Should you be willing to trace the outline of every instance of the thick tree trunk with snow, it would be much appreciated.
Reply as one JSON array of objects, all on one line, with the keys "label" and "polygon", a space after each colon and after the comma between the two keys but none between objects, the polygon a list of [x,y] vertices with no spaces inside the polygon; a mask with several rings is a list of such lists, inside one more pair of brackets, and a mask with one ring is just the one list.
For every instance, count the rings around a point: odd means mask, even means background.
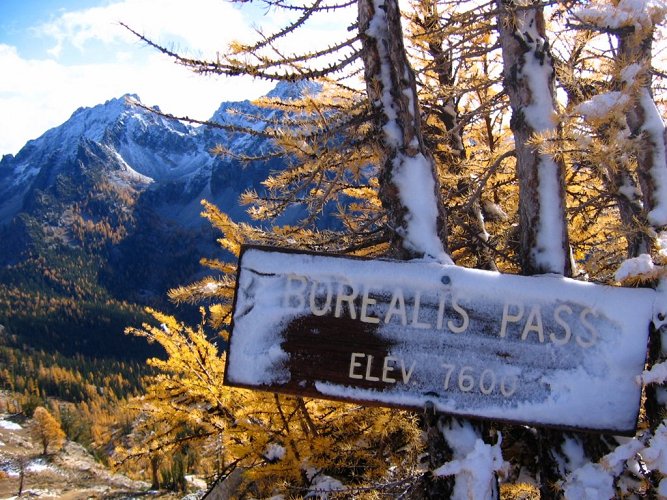
[{"label": "thick tree trunk with snow", "polygon": [[[368,97],[372,107],[375,125],[380,134],[380,198],[387,213],[391,242],[389,255],[403,259],[430,257],[452,263],[446,252],[447,231],[445,210],[441,200],[434,160],[424,143],[414,73],[408,62],[404,47],[399,7],[396,0],[358,0],[359,30],[362,43],[362,56],[365,68],[365,79]],[[431,425],[425,424],[431,461],[430,470],[451,459],[451,451],[447,447],[437,425],[438,417],[433,415]],[[411,495],[416,498],[448,498],[455,484],[450,478],[440,478],[426,475]]]},{"label": "thick tree trunk with snow", "polygon": [[555,273],[567,276],[571,274],[571,265],[569,257],[569,241],[565,222],[564,181],[564,169],[561,162],[548,155],[541,153],[530,141],[536,133],[557,133],[554,86],[554,69],[545,30],[542,8],[537,5],[531,8],[524,6],[519,7],[512,2],[498,0],[500,15],[498,24],[504,63],[504,86],[509,96],[512,109],[511,127],[515,138],[519,187],[520,258],[523,272],[529,274]]},{"label": "thick tree trunk with snow", "polygon": [[[645,220],[656,234],[667,229],[667,130],[661,115],[656,106],[651,90],[652,84],[650,72],[652,56],[653,25],[648,18],[637,24],[633,30],[625,32],[619,36],[619,55],[621,60],[631,64],[621,73],[625,78],[621,85],[633,85],[637,88],[633,95],[632,103],[625,115],[631,133],[638,142],[636,149],[637,175],[641,189]],[[646,413],[652,429],[656,429],[663,420],[665,406],[661,402],[660,392],[665,393],[666,387],[652,384],[646,386]],[[648,368],[667,359],[667,348],[662,341],[667,325],[663,320],[662,324],[651,324],[647,364]],[[639,250],[652,255],[654,250],[649,243],[648,248]],[[664,293],[664,282],[657,288]]]},{"label": "thick tree trunk with snow", "polygon": [[447,232],[445,210],[439,195],[439,188],[434,161],[423,140],[414,73],[408,62],[404,47],[399,8],[396,0],[360,0],[358,5],[359,13],[359,29],[362,42],[362,55],[365,67],[365,78],[368,96],[372,106],[376,125],[381,134],[380,138],[381,148],[380,197],[387,212],[392,233],[392,253],[399,258],[431,257],[446,262],[451,262],[446,253]]},{"label": "thick tree trunk with snow", "polygon": [[[640,84],[631,106],[626,114],[626,118],[631,134],[637,138],[639,143],[636,149],[638,166],[637,170],[648,220],[652,227],[658,230],[667,224],[667,161],[665,129],[664,123],[654,101],[651,89],[650,67],[651,63],[653,30],[647,30],[643,33],[627,33],[621,36],[619,42],[619,55],[621,60],[634,63],[625,71],[627,80],[635,80]],[[624,84],[632,84],[632,81],[625,81]]]},{"label": "thick tree trunk with snow", "polygon": [[[519,250],[522,272],[527,275],[553,273],[568,276],[572,274],[565,209],[564,165],[561,161],[539,151],[531,141],[538,134],[558,135],[558,126],[554,86],[555,71],[545,30],[543,8],[536,2],[531,6],[524,3],[519,5],[507,0],[496,0],[500,13],[498,25],[504,64],[504,85],[509,97],[512,110],[511,126],[515,141],[519,190],[519,215],[520,243]],[[564,436],[557,432],[540,431],[537,454],[541,498],[553,498],[557,495],[552,487],[564,477],[561,465],[568,462],[563,459],[561,447]]]},{"label": "thick tree trunk with snow", "polygon": [[[404,46],[400,15],[397,0],[359,0],[359,25],[367,91],[374,115],[375,124],[380,133],[381,167],[379,176],[380,184],[380,198],[388,215],[390,229],[393,233],[390,255],[401,258],[433,258],[445,263],[453,263],[446,252],[447,233],[445,209],[441,197],[434,159],[424,143],[414,73],[408,62]],[[428,474],[413,493],[422,498],[446,498],[463,496],[476,499],[496,498],[498,493],[495,473],[498,460],[489,460],[488,469],[481,471],[471,471],[465,468],[467,457],[474,451],[465,447],[482,439],[477,427],[467,422],[459,424],[450,418],[431,414],[427,411],[425,422],[432,475]],[[447,464],[455,464],[460,469],[444,470]],[[500,448],[484,445],[498,454]]]}]

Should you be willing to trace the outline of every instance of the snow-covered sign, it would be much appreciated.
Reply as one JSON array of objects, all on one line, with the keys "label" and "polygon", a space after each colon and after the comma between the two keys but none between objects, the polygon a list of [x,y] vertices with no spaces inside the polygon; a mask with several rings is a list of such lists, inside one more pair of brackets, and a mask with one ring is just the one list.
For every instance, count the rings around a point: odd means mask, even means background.
[{"label": "snow-covered sign", "polygon": [[431,401],[438,411],[461,416],[587,430],[634,433],[642,390],[637,378],[643,371],[654,296],[653,290],[619,288],[592,284],[554,276],[528,277],[502,274],[423,261],[366,260],[329,255],[301,253],[265,247],[244,247],[240,260],[225,383],[233,386],[371,404],[420,409]]}]

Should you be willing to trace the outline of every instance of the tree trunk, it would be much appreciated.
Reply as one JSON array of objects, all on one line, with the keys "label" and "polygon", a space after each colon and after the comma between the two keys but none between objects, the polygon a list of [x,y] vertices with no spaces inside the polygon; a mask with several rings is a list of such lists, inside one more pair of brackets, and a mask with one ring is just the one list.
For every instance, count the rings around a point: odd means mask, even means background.
[{"label": "tree trunk", "polygon": [[154,456],[150,458],[151,472],[152,480],[151,489],[155,490],[159,490],[160,488],[159,467],[160,461],[158,457]]},{"label": "tree trunk", "polygon": [[[633,85],[637,87],[630,109],[626,113],[626,119],[632,135],[636,140],[637,174],[642,194],[645,220],[657,234],[666,229],[667,225],[667,130],[653,98],[651,77],[652,43],[655,27],[649,22],[640,28],[638,23],[634,30],[625,32],[619,36],[619,59],[627,64],[632,63],[639,72],[629,72],[627,79],[622,85]],[[666,311],[658,311],[658,319],[651,325],[650,332],[647,368],[667,359],[667,346],[662,345],[662,339],[667,330],[667,323],[663,320]],[[660,392],[665,393],[665,385],[659,386],[652,384],[646,387],[646,413],[651,429],[655,430],[663,421],[664,413],[664,406],[661,402]],[[646,249],[642,248],[642,253],[653,254],[655,248],[650,243]],[[664,293],[665,278],[660,279],[664,282],[658,288],[659,293]]]},{"label": "tree trunk", "polygon": [[519,189],[520,258],[523,273],[528,275],[548,273],[570,276],[572,271],[569,256],[569,242],[565,217],[564,167],[561,161],[541,152],[530,142],[537,134],[544,133],[556,136],[558,132],[554,87],[554,68],[545,31],[542,5],[537,3],[531,8],[523,6],[517,8],[514,3],[506,0],[497,0],[500,15],[498,23],[504,64],[504,85],[509,97],[512,110],[511,126],[515,140]]},{"label": "tree trunk", "polygon": [[359,0],[359,29],[362,42],[362,56],[364,63],[367,92],[372,108],[376,128],[380,132],[380,198],[387,213],[389,230],[391,234],[391,255],[402,259],[429,257],[451,263],[446,253],[447,230],[445,208],[439,195],[440,190],[433,157],[424,144],[421,127],[421,120],[414,73],[408,62],[404,47],[399,7],[396,0]]},{"label": "tree trunk", "polygon": [[619,60],[638,65],[639,73],[632,78],[640,83],[634,97],[632,105],[626,114],[626,118],[631,134],[637,138],[638,144],[636,150],[638,166],[637,170],[648,220],[652,227],[658,230],[667,225],[667,156],[665,140],[665,126],[652,96],[650,69],[651,65],[653,28],[625,33],[619,37]]},{"label": "tree trunk", "polygon": [[17,495],[19,497],[23,496],[22,495],[24,486],[25,470],[25,459],[21,458],[19,458],[18,467],[19,465],[19,485]]},{"label": "tree trunk", "polygon": [[[380,132],[380,150],[379,195],[387,214],[391,241],[389,255],[396,258],[407,259],[428,256],[439,258],[445,253],[447,235],[445,210],[439,195],[440,191],[433,158],[423,142],[420,111],[417,99],[415,78],[405,53],[399,8],[396,0],[358,0],[359,28],[362,44],[362,57],[364,62],[366,87],[376,129]],[[427,475],[415,491],[421,498],[447,498],[452,490],[454,481],[449,478],[435,478]],[[417,178],[430,180],[419,187],[428,191],[416,194],[430,201],[427,205],[427,214],[414,207],[406,181],[412,173]],[[420,241],[414,236],[416,231],[410,224],[425,217],[425,229],[431,233],[429,242]],[[443,442],[442,436],[434,442],[434,435],[428,435],[428,447],[436,446],[445,455],[437,458],[445,461],[452,457],[441,446]],[[427,433],[439,432],[436,423],[438,417],[432,416],[428,420],[435,420]],[[431,463],[429,468],[433,469],[441,463]],[[431,461],[437,454],[431,452]],[[408,170],[423,170],[414,173]]]},{"label": "tree trunk", "polygon": [[[423,139],[421,119],[414,73],[408,62],[403,43],[400,13],[396,0],[359,0],[359,25],[367,91],[372,108],[376,130],[380,131],[380,188],[379,195],[387,214],[389,229],[392,233],[390,255],[404,259],[428,257],[444,263],[453,263],[446,252],[447,231],[444,205],[440,196],[440,189],[434,160]],[[432,409],[428,409],[424,417],[432,470],[452,459],[452,451],[446,442],[443,432],[450,418],[432,414]],[[422,498],[449,498],[455,487],[455,478],[429,475],[424,477],[417,490]],[[493,484],[489,491],[496,491]]]},{"label": "tree trunk", "polygon": [[[534,2],[532,6],[518,5],[509,0],[497,0],[499,15],[498,25],[504,64],[504,86],[508,94],[512,111],[511,126],[515,142],[519,188],[519,222],[520,238],[519,255],[523,274],[530,275],[548,273],[571,276],[572,271],[565,208],[564,165],[561,161],[541,152],[531,141],[539,134],[547,134],[554,139],[559,134],[554,87],[555,72],[546,33],[542,4]],[[554,486],[561,480],[565,472],[560,465],[568,463],[561,455],[560,447],[565,437],[559,432],[541,431],[538,436],[536,453],[541,497],[545,499],[558,497]]]}]

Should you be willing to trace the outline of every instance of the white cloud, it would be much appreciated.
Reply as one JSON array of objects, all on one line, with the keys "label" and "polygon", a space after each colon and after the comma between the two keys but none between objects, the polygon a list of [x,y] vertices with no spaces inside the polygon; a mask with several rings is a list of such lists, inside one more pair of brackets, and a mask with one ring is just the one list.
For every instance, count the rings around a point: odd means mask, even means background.
[{"label": "white cloud", "polygon": [[118,25],[121,22],[159,42],[176,39],[190,49],[210,55],[226,47],[231,40],[241,37],[248,31],[249,23],[238,9],[229,3],[218,0],[190,0],[186,3],[181,0],[161,0],[158,4],[153,0],[126,0],[104,6],[66,13],[52,21],[35,27],[37,33],[54,39],[54,45],[51,50],[53,54],[61,54],[64,44],[70,44],[83,51],[89,42],[98,41],[106,44],[127,43],[136,43],[135,37]]},{"label": "white cloud", "polygon": [[[222,102],[257,97],[267,92],[274,84],[249,79],[204,77],[192,73],[141,42],[118,24],[123,22],[160,44],[173,45],[179,50],[196,57],[213,58],[233,40],[247,40],[255,38],[254,24],[263,24],[266,33],[271,33],[287,19],[283,13],[259,11],[255,6],[243,11],[223,0],[160,0],[122,0],[105,6],[63,13],[48,23],[37,26],[30,32],[52,42],[42,57],[29,59],[22,57],[15,47],[0,44],[0,67],[7,68],[0,82],[0,154],[15,153],[30,139],[36,138],[49,128],[60,125],[80,106],[92,106],[127,93],[137,93],[147,105],[159,105],[164,111],[201,119],[208,119]],[[348,35],[343,27],[352,21],[349,14],[328,13],[320,15],[310,30],[302,30],[283,45],[287,52],[300,51],[307,47],[321,46],[338,37]]]},{"label": "white cloud", "polygon": [[[204,119],[209,118],[223,100],[237,100],[256,97],[271,89],[271,83],[246,80],[197,76],[141,43],[117,23],[122,21],[163,43],[173,40],[181,47],[206,56],[248,30],[248,24],[237,10],[221,0],[192,0],[186,4],[175,0],[162,0],[157,8],[155,2],[148,0],[127,0],[107,6],[65,13],[51,22],[35,28],[34,33],[55,41],[48,53],[38,59],[23,59],[15,47],[0,44],[0,67],[6,68],[0,81],[0,154],[15,153],[30,139],[36,138],[48,129],[63,123],[78,107],[95,105],[127,93],[137,93],[145,104],[156,105],[169,112]],[[78,60],[76,64],[60,62],[66,51],[72,51],[74,46],[75,55],[68,54],[67,61]]]},{"label": "white cloud", "polygon": [[151,54],[140,62],[117,61],[65,66],[51,59],[33,60],[21,59],[15,48],[0,44],[0,67],[9,68],[0,80],[0,107],[3,111],[0,115],[0,154],[16,153],[28,139],[36,138],[49,128],[59,125],[69,118],[73,111],[82,106],[92,106],[127,93],[137,93],[145,104],[160,105],[163,110],[176,114],[205,119],[210,117],[223,100],[240,100],[261,95],[270,89],[271,83],[237,79],[226,79],[198,76],[175,64],[159,54]]}]

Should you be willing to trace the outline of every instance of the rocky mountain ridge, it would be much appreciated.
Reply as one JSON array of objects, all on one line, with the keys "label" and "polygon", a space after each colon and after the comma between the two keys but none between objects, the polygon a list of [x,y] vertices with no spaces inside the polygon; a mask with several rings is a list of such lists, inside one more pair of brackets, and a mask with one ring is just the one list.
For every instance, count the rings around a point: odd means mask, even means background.
[{"label": "rocky mountain ridge", "polygon": [[[0,323],[19,336],[30,337],[30,344],[45,347],[66,342],[68,323],[84,322],[88,331],[105,327],[90,322],[89,312],[109,303],[105,311],[117,310],[118,314],[102,321],[120,325],[126,312],[132,309],[135,320],[140,306],[169,307],[165,297],[168,289],[188,282],[204,272],[199,263],[201,257],[221,257],[215,240],[218,236],[200,216],[202,198],[212,202],[237,221],[251,220],[237,199],[247,189],[263,191],[262,181],[270,170],[285,168],[281,159],[243,164],[238,160],[213,156],[210,150],[219,144],[240,155],[256,155],[273,147],[265,137],[225,129],[191,125],[164,117],[134,103],[141,102],[137,95],[127,95],[90,108],[79,108],[65,123],[28,142],[16,155],[5,155],[0,162]],[[210,119],[215,122],[257,130],[263,123],[250,120],[248,116],[278,113],[247,102],[224,102]],[[306,84],[280,83],[267,97],[297,98]],[[294,223],[305,214],[297,208],[285,216],[281,223]],[[57,338],[58,342],[40,342],[43,336]],[[52,319],[63,315],[57,328]],[[35,317],[40,315],[39,328],[35,328]]]},{"label": "rocky mountain ridge", "polygon": [[[266,139],[220,129],[194,126],[165,118],[133,104],[142,102],[137,95],[126,95],[91,108],[80,108],[61,126],[51,129],[37,139],[29,141],[16,156],[5,155],[0,162],[0,225],[5,224],[26,208],[31,195],[37,190],[44,190],[54,185],[60,176],[66,176],[80,164],[86,166],[87,160],[81,157],[81,150],[91,150],[95,156],[103,158],[107,176],[119,186],[126,184],[135,189],[173,192],[178,189],[180,206],[186,207],[194,199],[206,198],[215,203],[230,206],[228,198],[230,188],[236,191],[253,185],[257,177],[255,170],[276,167],[276,165],[252,165],[244,169],[237,161],[213,157],[210,150],[219,143],[239,154],[256,154],[270,147]],[[210,119],[214,122],[257,129],[258,124],[249,122],[246,116],[256,114],[269,115],[272,111],[262,110],[248,101],[223,103]],[[294,96],[293,84],[280,84],[268,97]],[[176,217],[178,222],[191,226],[200,222],[189,214]],[[244,211],[237,211],[239,219],[246,217]],[[224,182],[233,179],[233,183]]]}]

